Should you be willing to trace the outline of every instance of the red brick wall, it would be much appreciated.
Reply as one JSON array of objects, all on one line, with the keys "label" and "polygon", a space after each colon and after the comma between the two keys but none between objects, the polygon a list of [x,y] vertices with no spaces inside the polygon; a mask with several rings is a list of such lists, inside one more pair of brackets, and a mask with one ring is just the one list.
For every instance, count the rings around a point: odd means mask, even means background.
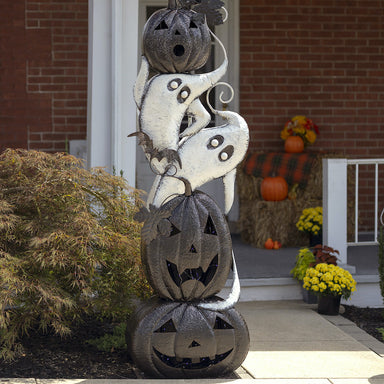
[{"label": "red brick wall", "polygon": [[240,42],[241,46],[241,112],[248,122],[251,130],[251,150],[280,150],[283,145],[278,135],[285,122],[297,114],[309,116],[318,124],[321,132],[319,139],[311,149],[316,150],[330,150],[358,157],[383,157],[384,153],[384,1],[380,0],[241,0]]},{"label": "red brick wall", "polygon": [[0,74],[0,150],[9,147],[18,147],[51,151],[62,151],[66,149],[66,143],[72,139],[82,139],[86,138],[87,74],[88,0],[68,0],[64,1],[42,0],[0,0]]},{"label": "red brick wall", "polygon": [[[283,151],[283,143],[279,135],[286,121],[296,115],[305,115],[313,119],[320,129],[319,139],[307,150],[320,151],[330,151],[351,157],[384,158],[384,1],[380,0],[240,0],[240,49],[241,53],[240,72],[241,113],[248,122],[251,132],[250,150]],[[371,230],[373,226],[373,174],[362,167],[360,189],[363,193],[359,209],[362,230]],[[379,214],[384,205],[384,191],[382,186],[379,204]]]}]

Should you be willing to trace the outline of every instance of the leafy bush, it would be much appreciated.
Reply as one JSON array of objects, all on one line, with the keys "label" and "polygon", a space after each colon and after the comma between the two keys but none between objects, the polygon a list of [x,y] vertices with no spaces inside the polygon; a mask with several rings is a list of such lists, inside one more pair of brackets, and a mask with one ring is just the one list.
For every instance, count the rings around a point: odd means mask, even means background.
[{"label": "leafy bush", "polygon": [[383,342],[384,340],[384,328],[377,328],[377,329],[381,335]]},{"label": "leafy bush", "polygon": [[313,251],[315,258],[315,262],[309,266],[314,267],[318,264],[322,264],[323,263],[328,264],[337,265],[337,256],[339,253],[339,251],[325,245],[317,244],[319,245],[314,246],[314,250]]},{"label": "leafy bush", "polygon": [[127,349],[126,339],[126,335],[127,323],[120,323],[113,328],[113,333],[107,333],[102,336],[98,338],[87,340],[87,343],[96,347],[99,351],[109,352],[118,349]]},{"label": "leafy bush", "polygon": [[140,235],[141,225],[132,218],[142,205],[138,191],[130,188],[122,177],[110,175],[102,169],[85,170],[78,159],[64,154],[49,154],[40,152],[8,149],[0,155],[0,357],[9,359],[22,350],[18,339],[30,329],[36,326],[44,330],[50,327],[60,335],[69,334],[72,323],[87,312],[121,321],[129,313],[131,299],[136,296],[143,297],[150,295],[152,291],[145,278],[140,261]]},{"label": "leafy bush", "polygon": [[306,271],[310,266],[311,263],[315,262],[315,257],[313,253],[310,249],[306,248],[302,248],[299,252],[296,257],[295,265],[293,269],[289,272],[293,275],[293,277],[299,281],[303,281]]}]

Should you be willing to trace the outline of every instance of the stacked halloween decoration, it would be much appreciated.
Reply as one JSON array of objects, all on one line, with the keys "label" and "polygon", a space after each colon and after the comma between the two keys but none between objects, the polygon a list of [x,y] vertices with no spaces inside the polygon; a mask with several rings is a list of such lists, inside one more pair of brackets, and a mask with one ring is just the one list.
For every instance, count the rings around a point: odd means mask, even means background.
[{"label": "stacked halloween decoration", "polygon": [[[144,222],[142,233],[142,261],[146,269],[148,279],[157,296],[148,302],[139,304],[128,322],[127,338],[130,354],[137,365],[148,377],[163,378],[196,378],[221,376],[238,368],[246,356],[249,346],[249,336],[247,326],[240,314],[233,308],[239,297],[240,288],[228,225],[224,214],[211,197],[196,189],[213,179],[222,178],[224,185],[226,215],[233,205],[236,168],[246,153],[249,137],[247,123],[235,112],[215,110],[208,101],[209,92],[226,73],[228,62],[224,47],[208,26],[207,20],[219,25],[223,21],[221,11],[223,4],[220,0],[169,0],[168,7],[155,12],[146,23],[143,34],[143,53],[141,66],[134,90],[134,95],[139,113],[139,131],[131,135],[137,137],[156,176],[145,207],[137,214],[137,219]],[[192,73],[203,66],[209,57],[213,37],[225,52],[222,64],[212,72],[201,74]],[[232,266],[233,272],[233,287],[226,301],[215,296],[224,286]],[[207,91],[207,103],[212,113],[224,120],[222,126],[208,127],[211,117],[200,98]],[[188,118],[188,126],[181,131],[182,120]]]}]

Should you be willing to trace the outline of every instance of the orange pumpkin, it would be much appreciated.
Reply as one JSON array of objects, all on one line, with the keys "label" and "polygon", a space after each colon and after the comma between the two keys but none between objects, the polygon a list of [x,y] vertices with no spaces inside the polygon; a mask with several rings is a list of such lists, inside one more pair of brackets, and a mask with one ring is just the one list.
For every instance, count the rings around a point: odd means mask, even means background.
[{"label": "orange pumpkin", "polygon": [[264,244],[265,249],[273,249],[274,242],[273,242],[272,238],[268,238]]},{"label": "orange pumpkin", "polygon": [[269,201],[282,201],[287,197],[288,193],[288,185],[285,179],[279,175],[275,177],[268,177],[264,178],[261,184],[261,194],[264,200]]},{"label": "orange pumpkin", "polygon": [[304,148],[304,143],[303,139],[299,136],[289,136],[285,141],[284,147],[286,152],[291,153],[299,153],[303,152]]}]

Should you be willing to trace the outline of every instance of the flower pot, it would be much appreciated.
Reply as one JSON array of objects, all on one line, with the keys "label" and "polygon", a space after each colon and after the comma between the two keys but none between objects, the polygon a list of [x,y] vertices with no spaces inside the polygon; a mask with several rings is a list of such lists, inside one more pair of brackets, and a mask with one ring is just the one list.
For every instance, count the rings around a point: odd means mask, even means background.
[{"label": "flower pot", "polygon": [[314,304],[318,303],[318,299],[316,295],[310,291],[306,290],[302,285],[301,288],[303,299],[304,302],[310,304]]},{"label": "flower pot", "polygon": [[320,314],[327,315],[336,316],[339,314],[339,310],[340,306],[341,296],[338,296],[329,295],[325,296],[319,296],[318,299],[318,313]]},{"label": "flower pot", "polygon": [[316,235],[311,233],[309,234],[310,246],[311,247],[313,247],[319,244],[322,244],[322,232],[320,232],[320,233]]}]

